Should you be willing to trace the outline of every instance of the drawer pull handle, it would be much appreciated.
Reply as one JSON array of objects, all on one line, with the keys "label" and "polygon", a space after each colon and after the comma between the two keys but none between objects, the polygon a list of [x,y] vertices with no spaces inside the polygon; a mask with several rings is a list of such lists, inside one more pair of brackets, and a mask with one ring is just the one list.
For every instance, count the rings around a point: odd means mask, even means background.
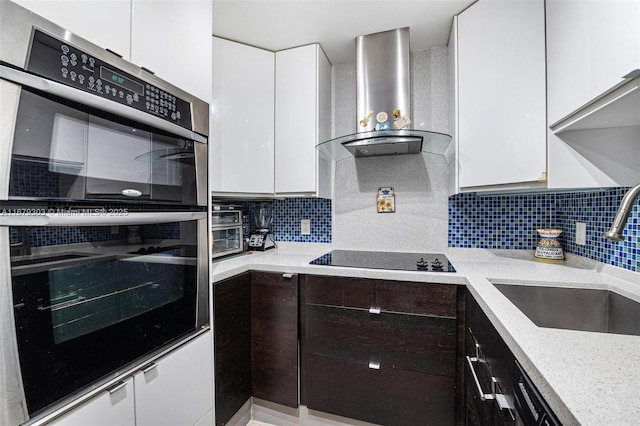
[{"label": "drawer pull handle", "polygon": [[380,368],[380,363],[378,362],[369,362],[368,367],[371,369],[379,370]]},{"label": "drawer pull handle", "polygon": [[485,394],[482,388],[477,375],[475,371],[473,363],[478,361],[478,357],[472,357],[466,356],[467,361],[475,383],[477,388],[479,399],[480,397],[481,401],[490,400],[494,399],[493,394]]},{"label": "drawer pull handle", "polygon": [[158,364],[152,362],[142,367],[141,370],[144,374],[150,372],[158,367]]},{"label": "drawer pull handle", "polygon": [[497,392],[497,386],[498,382],[495,377],[491,377],[491,393],[484,393],[480,383],[473,364],[480,361],[479,358],[475,357],[466,356],[467,362],[477,388],[478,394],[480,401],[495,400],[501,410],[507,409],[512,418],[515,419],[513,412],[515,408],[512,397]]},{"label": "drawer pull handle", "polygon": [[288,273],[281,274],[283,275],[281,276],[285,279],[292,279],[293,275],[294,274]]},{"label": "drawer pull handle", "polygon": [[370,307],[369,309],[369,313],[372,314],[379,314],[381,313],[381,309],[380,308]]},{"label": "drawer pull handle", "polygon": [[109,394],[113,394],[126,387],[127,383],[123,382],[124,381],[119,381],[112,386],[106,389]]}]

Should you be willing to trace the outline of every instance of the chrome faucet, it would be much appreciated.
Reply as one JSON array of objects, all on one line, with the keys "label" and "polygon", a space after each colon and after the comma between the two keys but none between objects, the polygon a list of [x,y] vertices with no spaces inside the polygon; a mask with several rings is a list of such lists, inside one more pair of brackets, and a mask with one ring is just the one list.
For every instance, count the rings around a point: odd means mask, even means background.
[{"label": "chrome faucet", "polygon": [[10,243],[10,255],[13,256],[31,255],[31,246],[28,239],[28,228],[23,225],[20,229],[21,242],[16,243]]},{"label": "chrome faucet", "polygon": [[610,240],[615,241],[623,241],[624,237],[622,233],[626,224],[629,215],[633,207],[635,201],[640,194],[640,183],[631,188],[624,196],[612,223],[610,230],[603,235]]}]

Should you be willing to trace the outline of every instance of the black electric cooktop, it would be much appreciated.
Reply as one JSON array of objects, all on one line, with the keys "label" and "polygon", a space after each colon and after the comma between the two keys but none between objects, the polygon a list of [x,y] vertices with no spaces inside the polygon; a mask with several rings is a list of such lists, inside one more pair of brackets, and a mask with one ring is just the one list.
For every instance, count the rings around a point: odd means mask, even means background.
[{"label": "black electric cooktop", "polygon": [[376,252],[372,251],[334,250],[310,262],[310,264],[333,266],[366,268],[434,272],[456,272],[453,266],[449,261],[444,254],[430,253]]}]

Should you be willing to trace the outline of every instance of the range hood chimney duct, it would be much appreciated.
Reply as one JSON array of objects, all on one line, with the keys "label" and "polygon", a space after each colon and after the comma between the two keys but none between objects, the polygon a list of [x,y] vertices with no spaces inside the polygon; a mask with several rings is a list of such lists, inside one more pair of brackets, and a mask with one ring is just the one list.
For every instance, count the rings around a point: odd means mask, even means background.
[{"label": "range hood chimney duct", "polygon": [[[356,39],[356,89],[357,129],[358,133],[376,130],[387,130],[392,128],[399,118],[411,116],[410,45],[409,27],[358,37]],[[407,125],[398,125],[398,128],[403,128]]]},{"label": "range hood chimney duct", "polygon": [[337,160],[350,156],[361,157],[388,155],[415,154],[425,151],[442,154],[452,138],[443,134],[411,129],[411,60],[409,27],[356,37],[356,133],[319,144],[316,148],[320,151]]}]

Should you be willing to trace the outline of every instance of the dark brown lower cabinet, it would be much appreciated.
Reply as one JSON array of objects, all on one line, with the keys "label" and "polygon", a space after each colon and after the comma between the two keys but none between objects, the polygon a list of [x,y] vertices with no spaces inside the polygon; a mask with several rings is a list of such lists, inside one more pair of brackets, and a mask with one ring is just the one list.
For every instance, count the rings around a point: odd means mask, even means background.
[{"label": "dark brown lower cabinet", "polygon": [[[466,354],[473,360],[480,358],[480,362],[472,362],[473,368],[466,361],[465,370],[466,394],[466,424],[470,426],[499,426],[516,425],[515,412],[500,408],[495,400],[487,399],[483,401],[479,393],[491,393],[492,383],[495,379],[498,392],[506,395],[510,398],[514,396],[512,378],[515,374],[514,357],[499,334],[473,297],[469,293],[466,304],[467,310]],[[481,390],[477,386],[473,375],[474,371],[480,384]]]},{"label": "dark brown lower cabinet", "polygon": [[251,275],[251,362],[252,396],[291,407],[298,407],[298,276],[294,274],[284,274],[253,271]]},{"label": "dark brown lower cabinet", "polygon": [[215,414],[217,426],[226,424],[251,396],[251,287],[250,274],[246,273],[214,284],[214,331],[215,353]]},{"label": "dark brown lower cabinet", "polygon": [[304,321],[301,337],[303,372],[302,376],[304,403],[311,409],[385,425],[451,425],[463,423],[463,391],[459,385],[462,364],[463,340],[459,336],[460,321],[464,321],[464,288],[452,285],[313,276],[305,276],[301,281],[301,317]]},{"label": "dark brown lower cabinet", "polygon": [[307,407],[325,412],[385,425],[453,425],[454,419],[455,379],[451,377],[383,367],[374,370],[366,364],[349,362],[342,359],[306,354],[307,380]]}]

